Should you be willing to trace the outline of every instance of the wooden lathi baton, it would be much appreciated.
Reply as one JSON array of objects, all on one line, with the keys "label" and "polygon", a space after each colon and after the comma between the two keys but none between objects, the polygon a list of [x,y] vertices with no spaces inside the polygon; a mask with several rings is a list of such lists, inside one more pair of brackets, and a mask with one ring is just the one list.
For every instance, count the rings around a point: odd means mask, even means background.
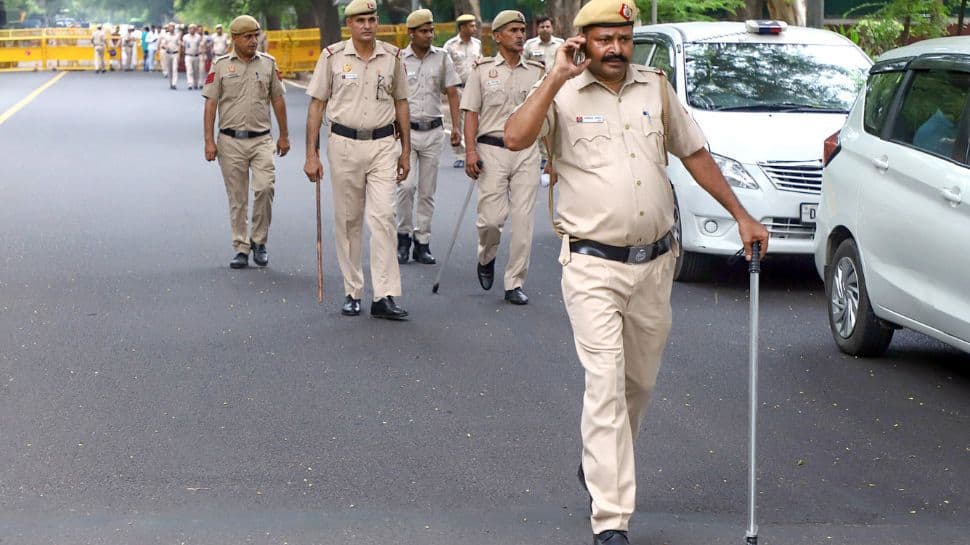
[{"label": "wooden lathi baton", "polygon": [[318,303],[322,303],[324,295],[323,288],[323,266],[322,243],[321,205],[321,181],[315,183],[316,201],[316,236],[317,264],[317,297]]}]

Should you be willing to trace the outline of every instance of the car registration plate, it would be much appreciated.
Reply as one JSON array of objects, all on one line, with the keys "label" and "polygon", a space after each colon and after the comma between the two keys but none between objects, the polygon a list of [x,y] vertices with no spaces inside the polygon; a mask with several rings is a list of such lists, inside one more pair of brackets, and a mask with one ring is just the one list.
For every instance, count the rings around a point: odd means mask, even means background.
[{"label": "car registration plate", "polygon": [[817,215],[818,205],[817,203],[802,203],[800,206],[800,215],[802,223],[815,223]]}]

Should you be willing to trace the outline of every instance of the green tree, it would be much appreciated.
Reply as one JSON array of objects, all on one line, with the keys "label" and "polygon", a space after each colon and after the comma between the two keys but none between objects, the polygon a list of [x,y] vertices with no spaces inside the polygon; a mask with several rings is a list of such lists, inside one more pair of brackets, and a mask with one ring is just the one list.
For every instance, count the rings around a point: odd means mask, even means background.
[{"label": "green tree", "polygon": [[[715,20],[734,13],[745,8],[745,0],[658,0],[658,22],[707,21]],[[651,16],[652,6],[651,0],[636,0],[641,20],[649,22]]]},{"label": "green tree", "polygon": [[914,39],[922,39],[943,36],[946,32],[951,1],[947,0],[892,0],[884,4],[871,3],[861,5],[845,14],[845,18],[851,18],[854,14],[877,8],[872,14],[864,17],[855,25],[844,32],[851,39],[870,54],[874,56],[894,47],[908,43]]}]

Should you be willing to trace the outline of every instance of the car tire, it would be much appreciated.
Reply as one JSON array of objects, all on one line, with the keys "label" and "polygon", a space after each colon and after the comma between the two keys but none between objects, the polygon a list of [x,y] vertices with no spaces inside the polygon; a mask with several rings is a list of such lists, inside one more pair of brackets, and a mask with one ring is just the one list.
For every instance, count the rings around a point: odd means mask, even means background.
[{"label": "car tire", "polygon": [[674,274],[674,280],[680,282],[695,282],[709,279],[713,265],[713,258],[707,255],[684,250],[682,242],[682,229],[680,219],[679,203],[674,192],[674,210],[675,214],[673,230],[676,239],[680,248],[680,254],[675,261]]},{"label": "car tire", "polygon": [[883,355],[892,339],[895,330],[877,317],[873,312],[867,291],[865,279],[855,241],[851,238],[842,242],[838,247],[826,272],[825,287],[829,322],[832,336],[840,350],[848,355],[868,357]]}]

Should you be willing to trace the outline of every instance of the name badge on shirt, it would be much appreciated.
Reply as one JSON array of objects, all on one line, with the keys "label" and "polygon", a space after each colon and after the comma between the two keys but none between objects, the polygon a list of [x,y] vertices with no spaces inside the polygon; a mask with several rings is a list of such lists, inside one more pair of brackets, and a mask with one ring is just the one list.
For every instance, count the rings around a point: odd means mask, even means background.
[{"label": "name badge on shirt", "polygon": [[341,75],[341,78],[345,80],[357,80],[358,78],[358,74],[354,73],[347,73]]},{"label": "name badge on shirt", "polygon": [[604,123],[606,118],[602,115],[583,115],[576,117],[576,123]]},{"label": "name badge on shirt", "polygon": [[240,74],[233,72],[228,72],[230,73],[226,73],[223,77],[227,79],[240,77]]},{"label": "name badge on shirt", "polygon": [[488,87],[494,87],[502,85],[502,81],[497,79],[493,79],[491,80],[487,80],[484,84]]}]

